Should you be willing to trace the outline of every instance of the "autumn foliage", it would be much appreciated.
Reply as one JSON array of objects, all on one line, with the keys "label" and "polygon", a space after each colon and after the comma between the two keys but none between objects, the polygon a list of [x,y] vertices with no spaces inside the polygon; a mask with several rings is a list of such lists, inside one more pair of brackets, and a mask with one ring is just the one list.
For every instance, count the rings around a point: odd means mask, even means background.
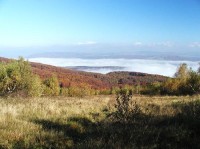
[{"label": "autumn foliage", "polygon": [[191,95],[200,93],[200,76],[199,69],[196,71],[195,71],[190,68],[188,68],[187,64],[181,64],[178,68],[176,74],[175,72],[174,78],[169,79],[163,83],[161,91],[161,94],[176,95]]},{"label": "autumn foliage", "polygon": [[15,60],[0,58],[0,95],[11,95],[36,96],[59,96],[57,95],[74,97],[77,96],[81,97],[91,95],[96,95],[103,94],[105,95],[116,94],[121,88],[131,90],[132,93],[136,94],[159,95],[191,95],[196,94],[200,92],[200,76],[199,71],[194,71],[188,68],[187,64],[182,64],[178,67],[177,71],[174,76],[174,78],[170,78],[159,75],[152,75],[144,73],[134,72],[112,72],[104,75],[104,74],[93,73],[78,71],[47,65],[36,63],[30,63],[22,58]]},{"label": "autumn foliage", "polygon": [[30,64],[22,58],[19,58],[19,60],[14,60],[8,63],[1,63],[0,66],[0,94],[3,95],[15,94],[19,95],[30,96],[41,96],[42,94],[42,86],[40,78],[36,75],[32,73],[32,70]]}]

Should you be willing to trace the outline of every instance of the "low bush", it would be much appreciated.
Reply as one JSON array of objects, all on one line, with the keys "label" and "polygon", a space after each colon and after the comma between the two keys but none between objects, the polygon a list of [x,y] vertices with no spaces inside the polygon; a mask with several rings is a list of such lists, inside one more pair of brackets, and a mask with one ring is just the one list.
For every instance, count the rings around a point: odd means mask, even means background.
[{"label": "low bush", "polygon": [[141,112],[140,108],[136,102],[133,102],[132,97],[132,91],[130,90],[123,89],[121,90],[117,93],[115,108],[116,110],[113,114],[114,119],[120,122],[125,123],[134,122],[135,119]]},{"label": "low bush", "polygon": [[13,94],[21,94],[24,96],[41,96],[42,90],[42,86],[41,81],[39,77],[32,73],[32,70],[30,64],[22,58],[17,59],[19,60],[14,60],[9,63],[1,63],[0,66],[0,94],[6,96]]},{"label": "low bush", "polygon": [[43,94],[47,96],[58,96],[60,93],[60,88],[58,78],[55,76],[53,76],[47,79],[43,82],[44,86],[44,90]]}]

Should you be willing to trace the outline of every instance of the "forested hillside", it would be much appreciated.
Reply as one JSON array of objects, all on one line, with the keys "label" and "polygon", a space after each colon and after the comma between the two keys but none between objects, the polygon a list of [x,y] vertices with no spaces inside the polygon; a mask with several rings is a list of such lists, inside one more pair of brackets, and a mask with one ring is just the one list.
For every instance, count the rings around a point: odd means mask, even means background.
[{"label": "forested hillside", "polygon": [[[92,73],[88,72],[78,71],[68,69],[60,67],[56,67],[54,66],[37,63],[32,63],[33,62],[30,63],[33,69],[33,72],[38,75],[43,79],[45,79],[53,75],[57,76],[59,80],[63,87],[87,85],[94,89],[108,89],[112,87],[115,87],[129,85],[136,85],[140,84],[141,85],[145,85],[156,82],[161,82],[166,81],[167,77],[159,75],[155,75],[137,72],[113,72],[106,74]],[[11,60],[4,58],[0,58],[0,62],[1,61],[7,62]]]},{"label": "forested hillside", "polygon": [[[31,96],[45,95],[49,96],[60,95],[73,97],[74,96],[81,96],[94,95],[105,94],[103,95],[113,94],[117,93],[122,88],[130,90],[135,94],[156,95],[191,95],[200,93],[200,68],[197,70],[193,70],[186,65],[188,64],[180,64],[180,65],[175,73],[173,78],[165,77],[160,75],[156,75],[137,72],[111,72],[107,74],[92,73],[88,72],[79,71],[37,63],[30,63],[21,58],[17,60],[12,60],[4,58],[1,58],[0,69],[1,69],[0,80],[1,94],[14,93],[14,92],[19,93],[19,91],[23,91],[23,93],[33,95]],[[34,92],[37,88],[38,92]]]}]

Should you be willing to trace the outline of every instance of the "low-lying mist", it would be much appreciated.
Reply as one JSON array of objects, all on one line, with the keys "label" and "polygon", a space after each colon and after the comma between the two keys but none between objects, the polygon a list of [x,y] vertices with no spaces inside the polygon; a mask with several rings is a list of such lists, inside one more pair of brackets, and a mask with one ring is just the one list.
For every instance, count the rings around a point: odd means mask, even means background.
[{"label": "low-lying mist", "polygon": [[[103,74],[114,71],[129,71],[142,72],[146,73],[163,75],[172,77],[176,71],[178,66],[182,63],[186,63],[190,67],[195,70],[198,68],[199,64],[198,62],[186,61],[175,61],[159,60],[155,60],[135,59],[89,59],[69,58],[30,58],[29,61],[33,62],[37,62],[50,65],[64,67],[74,67],[78,70],[86,71],[91,72],[103,73]],[[77,66],[88,66],[86,67],[76,67]]]}]

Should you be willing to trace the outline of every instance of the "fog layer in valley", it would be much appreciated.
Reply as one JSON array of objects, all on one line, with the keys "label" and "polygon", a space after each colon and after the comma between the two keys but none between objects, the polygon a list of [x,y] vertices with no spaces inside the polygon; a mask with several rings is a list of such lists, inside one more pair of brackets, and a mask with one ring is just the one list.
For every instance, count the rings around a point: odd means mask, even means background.
[{"label": "fog layer in valley", "polygon": [[[74,67],[74,69],[76,69],[91,72],[96,72],[105,74],[106,73],[114,71],[131,71],[148,73],[153,74],[158,74],[172,77],[176,71],[177,70],[177,66],[181,64],[182,63],[187,63],[189,67],[192,67],[195,71],[198,67],[198,62],[184,61],[174,61],[156,60],[152,60],[132,59],[88,59],[68,58],[67,59],[61,58],[30,58],[29,61],[34,62],[38,62],[40,63],[63,67]],[[75,67],[77,66],[88,66],[86,67]]]}]

